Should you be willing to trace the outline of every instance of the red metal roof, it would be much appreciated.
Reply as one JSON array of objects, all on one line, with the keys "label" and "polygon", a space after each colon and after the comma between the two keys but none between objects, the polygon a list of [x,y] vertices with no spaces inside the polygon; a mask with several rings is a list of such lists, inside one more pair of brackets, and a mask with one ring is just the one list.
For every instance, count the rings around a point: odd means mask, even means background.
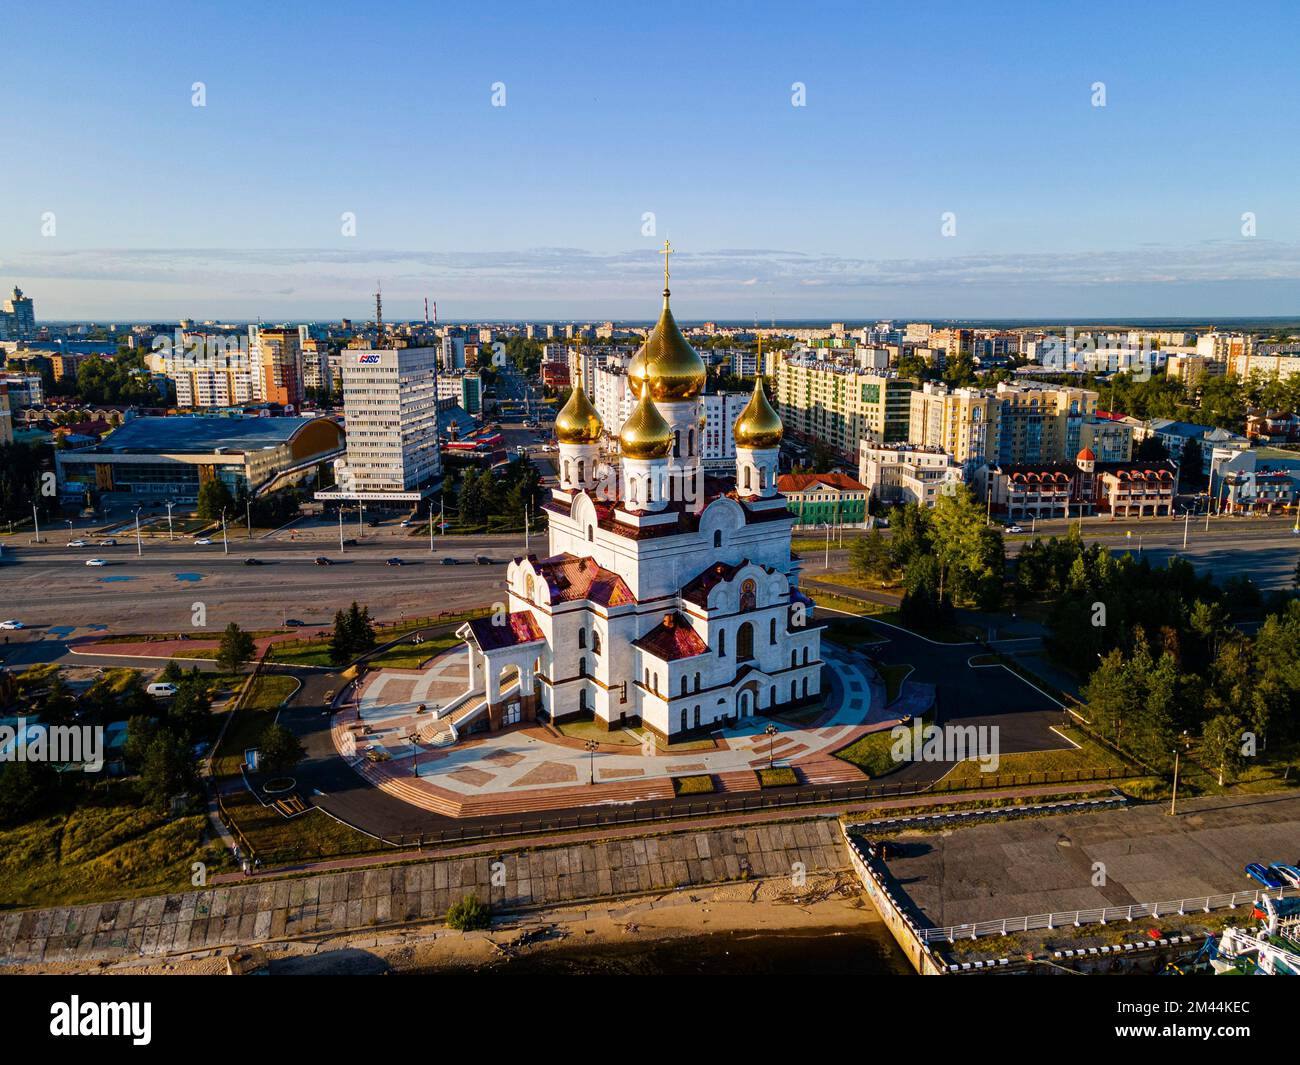
[{"label": "red metal roof", "polygon": [[666,661],[673,661],[707,653],[709,647],[680,613],[674,612],[666,615],[661,623],[633,644]]}]

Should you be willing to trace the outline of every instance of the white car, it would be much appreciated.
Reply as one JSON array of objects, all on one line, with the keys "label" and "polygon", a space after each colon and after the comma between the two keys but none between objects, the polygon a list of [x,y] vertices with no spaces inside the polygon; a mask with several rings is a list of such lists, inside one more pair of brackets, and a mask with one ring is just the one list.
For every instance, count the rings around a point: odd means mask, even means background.
[{"label": "white car", "polygon": [[24,623],[16,619],[10,619],[8,620],[0,621],[0,630],[20,630],[24,628]]},{"label": "white car", "polygon": [[158,682],[149,684],[146,688],[147,695],[157,697],[170,697],[176,695],[178,691],[178,687],[174,684],[166,682]]},{"label": "white car", "polygon": [[90,542],[84,539],[80,539],[70,540],[68,546],[73,547],[85,547],[90,546]]},{"label": "white car", "polygon": [[97,545],[101,547],[115,547],[119,544],[116,539],[110,538],[109,539],[101,540]]},{"label": "white car", "polygon": [[93,558],[86,561],[85,565],[91,567],[103,567],[108,564],[106,560],[101,558]]},{"label": "white car", "polygon": [[196,546],[211,546],[213,542],[209,537],[202,537],[195,539],[194,544]]},{"label": "white car", "polygon": [[1024,531],[1022,527],[1018,525],[1012,525],[1007,528],[1007,532],[1015,534],[1018,533],[1023,533]]}]

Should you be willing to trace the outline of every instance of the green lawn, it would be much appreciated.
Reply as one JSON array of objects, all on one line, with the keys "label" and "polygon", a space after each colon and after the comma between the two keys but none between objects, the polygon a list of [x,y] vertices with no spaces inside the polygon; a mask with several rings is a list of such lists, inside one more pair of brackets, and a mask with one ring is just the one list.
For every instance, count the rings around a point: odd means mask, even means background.
[{"label": "green lawn", "polygon": [[881,777],[897,769],[900,765],[890,753],[895,741],[889,729],[865,735],[847,747],[835,752],[835,756],[856,766],[871,778]]},{"label": "green lawn", "polygon": [[[998,775],[1097,770],[1124,770],[1133,768],[1133,776],[1142,776],[1146,772],[1137,767],[1130,767],[1123,759],[1076,728],[1062,728],[1057,730],[1080,747],[1067,746],[1062,739],[1062,749],[1000,755],[997,769],[992,771]],[[956,765],[944,778],[945,784],[978,787],[983,776],[979,761],[965,761]]]},{"label": "green lawn", "polygon": [[226,814],[253,847],[263,866],[275,866],[368,853],[387,849],[384,844],[339,822],[317,809],[287,820],[271,807],[264,807],[243,787],[223,799]]},{"label": "green lawn", "polygon": [[391,647],[367,661],[367,665],[372,668],[384,667],[417,669],[430,659],[446,650],[461,646],[464,642],[453,632],[434,637],[428,637],[419,645],[404,642]]},{"label": "green lawn", "polygon": [[260,674],[255,680],[247,701],[235,714],[227,727],[220,747],[215,753],[212,764],[214,776],[218,778],[238,775],[244,759],[244,750],[257,745],[265,728],[274,721],[275,712],[282,702],[296,691],[298,683],[295,678],[277,674]]},{"label": "green lawn", "polygon": [[559,723],[555,727],[563,736],[581,740],[594,740],[601,743],[640,747],[641,738],[628,729],[609,729],[604,722],[591,719],[573,719]]},{"label": "green lawn", "polygon": [[[160,812],[136,807],[133,803],[100,795],[82,797],[75,808],[47,815],[26,824],[0,830],[0,906],[52,906],[154,894],[191,889],[192,862],[206,863],[209,874],[229,868],[229,856],[218,843],[202,843],[207,821],[201,813],[172,820]],[[113,789],[125,794],[130,785],[114,782]]]}]

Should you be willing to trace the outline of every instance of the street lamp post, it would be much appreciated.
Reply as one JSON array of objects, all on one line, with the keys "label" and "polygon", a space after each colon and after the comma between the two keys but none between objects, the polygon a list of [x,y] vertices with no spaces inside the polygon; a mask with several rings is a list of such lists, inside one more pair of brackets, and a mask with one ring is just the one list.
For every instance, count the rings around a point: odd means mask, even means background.
[{"label": "street lamp post", "polygon": [[775,737],[779,731],[774,724],[768,724],[765,729],[765,733],[769,738],[769,769],[773,769],[774,753],[774,743]]},{"label": "street lamp post", "polygon": [[252,538],[251,511],[251,497],[246,500],[246,519],[248,538],[251,542]]},{"label": "street lamp post", "polygon": [[593,740],[587,740],[584,745],[586,750],[589,754],[589,785],[594,785],[594,754],[599,745]]},{"label": "street lamp post", "polygon": [[172,515],[175,504],[174,502],[167,502],[166,504],[168,519],[169,537],[169,541],[174,540],[173,519]]},{"label": "street lamp post", "polygon": [[223,546],[223,550],[224,554],[228,555],[228,544],[226,520],[226,513],[224,507],[221,512],[221,519]]},{"label": "street lamp post", "polygon": [[429,513],[428,517],[429,525],[429,549],[431,554],[434,553],[434,517],[433,513],[432,500],[429,500]]},{"label": "street lamp post", "polygon": [[36,504],[33,504],[33,513],[34,531],[35,537],[34,542],[40,544],[40,535],[38,513]]},{"label": "street lamp post", "polygon": [[139,522],[141,508],[137,507],[134,514],[135,520],[135,529],[137,545],[137,556],[142,557],[142,543],[140,521]]},{"label": "street lamp post", "polygon": [[72,520],[65,520],[69,528],[69,545],[73,537],[73,530],[74,524]]},{"label": "street lamp post", "polygon": [[343,517],[343,505],[340,501],[339,512],[339,548],[340,554],[344,553]]}]

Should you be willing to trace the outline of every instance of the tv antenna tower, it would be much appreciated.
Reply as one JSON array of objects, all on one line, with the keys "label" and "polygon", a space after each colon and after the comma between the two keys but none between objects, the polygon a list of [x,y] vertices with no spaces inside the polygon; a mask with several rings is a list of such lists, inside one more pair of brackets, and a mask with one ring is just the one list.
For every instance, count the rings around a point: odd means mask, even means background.
[{"label": "tv antenna tower", "polygon": [[376,321],[377,347],[383,347],[384,329],[382,315],[382,288],[381,283],[377,280],[377,290],[375,295],[376,309]]}]

